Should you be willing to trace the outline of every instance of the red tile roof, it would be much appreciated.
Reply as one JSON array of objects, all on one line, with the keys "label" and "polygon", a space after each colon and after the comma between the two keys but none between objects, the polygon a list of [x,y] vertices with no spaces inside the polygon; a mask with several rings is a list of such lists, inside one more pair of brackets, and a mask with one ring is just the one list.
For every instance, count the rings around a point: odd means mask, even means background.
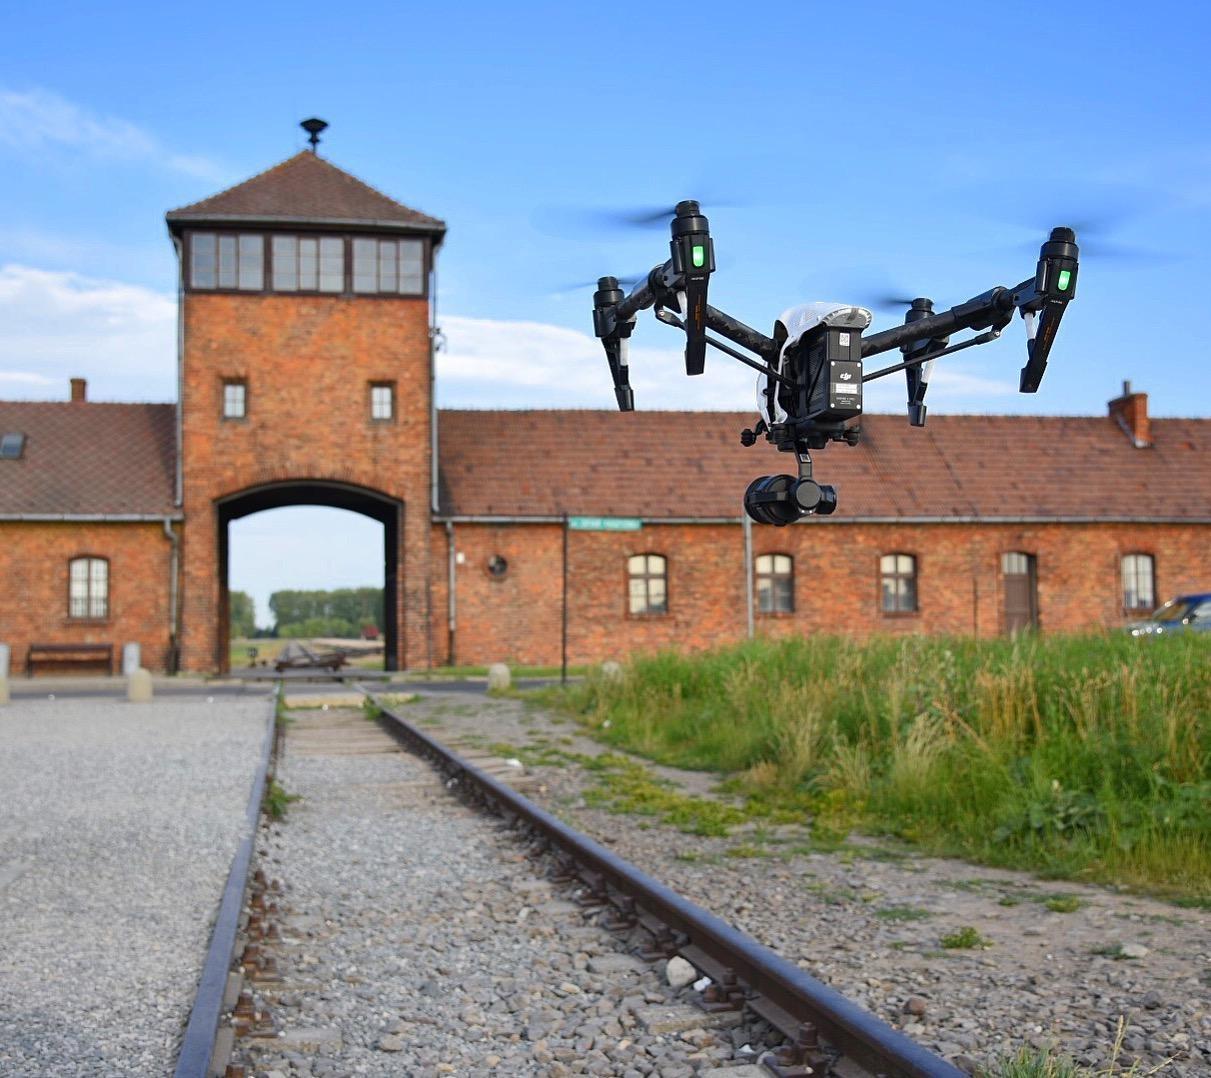
[{"label": "red tile roof", "polygon": [[[837,443],[814,455],[816,480],[839,487],[839,507],[833,519],[985,518],[1211,519],[1211,419],[1153,419],[1153,448],[1136,449],[1112,419],[1101,417],[931,416],[926,429],[912,429],[901,416],[869,415],[863,419],[863,443],[854,448]],[[570,411],[443,411],[439,413],[440,500],[443,514],[529,516],[562,514],[661,517],[739,517],[746,484],[761,474],[794,471],[792,458],[763,442],[746,449],[739,444],[739,431],[755,421],[751,413]]]},{"label": "red tile roof", "polygon": [[[1112,419],[1100,417],[931,416],[925,430],[910,428],[901,416],[869,415],[863,419],[863,441],[856,449],[838,444],[816,454],[816,478],[839,487],[840,505],[833,519],[1211,519],[1211,419],[1153,419],[1151,448],[1136,449]],[[757,475],[790,470],[792,460],[763,441],[745,450],[737,433],[754,420],[749,412],[439,411],[440,504],[443,514],[477,516],[615,515],[649,518],[739,518],[744,488]],[[27,436],[21,460],[0,460],[0,514],[162,514],[172,511],[174,468],[174,405],[160,404],[52,403],[0,402],[0,434],[19,431]]]},{"label": "red tile roof", "polygon": [[166,404],[0,402],[0,433],[19,432],[26,436],[23,454],[18,460],[0,460],[0,516],[20,514],[51,515],[163,515],[173,511],[175,456],[175,406]]},{"label": "red tile roof", "polygon": [[443,234],[445,223],[403,205],[313,153],[304,151],[225,191],[166,214],[170,227],[202,223],[260,224],[265,225],[302,223],[338,226],[359,225],[382,230]]}]

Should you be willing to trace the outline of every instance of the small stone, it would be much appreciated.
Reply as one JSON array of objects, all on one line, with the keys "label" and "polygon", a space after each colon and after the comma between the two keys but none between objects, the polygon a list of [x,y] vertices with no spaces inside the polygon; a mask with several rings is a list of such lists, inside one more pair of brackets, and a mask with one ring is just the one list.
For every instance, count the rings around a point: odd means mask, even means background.
[{"label": "small stone", "polygon": [[904,1013],[916,1016],[921,1016],[925,1014],[927,1010],[927,1002],[923,997],[916,995],[912,995],[906,1000],[903,1006]]},{"label": "small stone", "polygon": [[1162,1006],[1163,1002],[1161,995],[1155,990],[1149,990],[1143,997],[1141,1001],[1144,1008],[1151,1010],[1155,1010]]},{"label": "small stone", "polygon": [[1124,958],[1133,959],[1141,959],[1147,956],[1150,952],[1148,947],[1142,944],[1136,943],[1128,943],[1120,946],[1120,953]]},{"label": "small stone", "polygon": [[378,1050],[386,1052],[396,1052],[403,1051],[405,1047],[403,1040],[399,1037],[393,1034],[389,1034],[382,1037],[378,1044]]},{"label": "small stone", "polygon": [[668,960],[665,971],[665,977],[668,984],[676,990],[692,983],[698,977],[698,973],[693,965],[680,956],[674,956]]}]

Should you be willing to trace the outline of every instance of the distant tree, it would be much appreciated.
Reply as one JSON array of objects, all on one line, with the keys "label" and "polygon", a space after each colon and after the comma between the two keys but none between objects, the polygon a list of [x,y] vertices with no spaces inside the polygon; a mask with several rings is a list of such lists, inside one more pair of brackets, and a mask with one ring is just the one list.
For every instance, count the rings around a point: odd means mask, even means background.
[{"label": "distant tree", "polygon": [[[366,587],[353,589],[315,590],[286,590],[275,592],[270,596],[269,605],[274,621],[275,632],[279,636],[301,635],[338,636],[356,635],[355,629],[371,622],[382,631],[384,606],[383,589]],[[294,633],[304,625],[321,628],[316,631]],[[345,626],[344,631],[335,631],[339,624]]]},{"label": "distant tree", "polygon": [[229,591],[230,634],[232,639],[252,637],[256,631],[253,600],[250,595],[241,591]]},{"label": "distant tree", "polygon": [[326,637],[351,638],[357,635],[351,623],[344,619],[333,617],[311,617],[298,622],[281,624],[278,628],[278,635],[283,638],[303,638]]}]

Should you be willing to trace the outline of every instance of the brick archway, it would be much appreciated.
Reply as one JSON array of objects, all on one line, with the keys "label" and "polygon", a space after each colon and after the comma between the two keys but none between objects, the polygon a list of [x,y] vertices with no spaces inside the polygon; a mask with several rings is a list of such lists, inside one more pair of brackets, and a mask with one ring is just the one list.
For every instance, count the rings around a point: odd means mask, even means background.
[{"label": "brick archway", "polygon": [[234,520],[270,509],[307,505],[331,507],[355,512],[380,522],[384,528],[384,641],[385,669],[399,669],[400,640],[399,565],[400,538],[403,528],[404,502],[378,491],[344,482],[321,480],[291,480],[258,485],[215,499],[217,530],[217,563],[219,591],[216,661],[219,671],[229,670],[229,588],[228,581],[229,525]]}]

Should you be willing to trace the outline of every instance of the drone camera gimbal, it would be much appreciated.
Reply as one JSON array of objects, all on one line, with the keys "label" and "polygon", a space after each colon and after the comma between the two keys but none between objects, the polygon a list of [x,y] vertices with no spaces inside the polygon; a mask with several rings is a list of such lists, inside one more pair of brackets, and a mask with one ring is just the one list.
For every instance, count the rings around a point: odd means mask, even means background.
[{"label": "drone camera gimbal", "polygon": [[[1062,316],[1075,294],[1080,254],[1071,228],[1055,228],[1041,248],[1034,276],[1011,289],[998,286],[945,311],[935,312],[930,298],[912,300],[902,326],[863,337],[872,317],[865,308],[840,304],[810,304],[784,311],[770,338],[707,304],[707,289],[715,264],[709,224],[696,201],[678,203],[671,224],[670,260],[655,268],[627,295],[614,277],[600,277],[594,297],[594,329],[604,346],[620,411],[634,410],[626,352],[638,312],[651,307],[659,320],[686,331],[686,374],[703,374],[707,344],[757,370],[762,376],[757,425],[741,433],[742,445],[753,445],[761,434],[780,450],[796,454],[799,475],[762,476],[751,483],[744,496],[745,510],[757,522],[783,526],[808,515],[830,515],[837,506],[836,489],[813,480],[811,451],[838,440],[854,446],[861,440],[862,386],[873,379],[905,371],[909,424],[926,425],[925,396],[935,359],[996,339],[1018,311],[1027,330],[1027,361],[1020,374],[1020,392],[1037,392]],[[895,348],[901,350],[902,362],[864,374],[863,359]],[[951,334],[965,330],[984,331],[951,345]],[[706,333],[712,328],[751,356]]]}]

